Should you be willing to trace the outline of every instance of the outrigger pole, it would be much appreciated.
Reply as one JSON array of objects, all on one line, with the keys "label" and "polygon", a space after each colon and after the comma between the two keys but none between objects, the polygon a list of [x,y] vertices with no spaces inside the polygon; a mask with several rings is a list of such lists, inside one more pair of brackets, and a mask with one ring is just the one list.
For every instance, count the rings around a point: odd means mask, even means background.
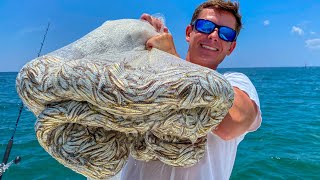
[{"label": "outrigger pole", "polygon": [[[14,136],[19,122],[22,111],[24,106],[22,102],[19,111],[19,113],[17,118],[14,130],[10,140],[8,142],[5,153],[3,159],[2,163],[0,165],[0,180],[2,179],[2,176],[6,169],[7,170],[14,162],[14,164],[18,164],[21,160],[22,159],[18,156],[13,160],[11,162],[7,163],[9,158],[13,143]],[[42,49],[43,46],[45,41],[48,30],[49,30],[50,22],[48,22],[48,24],[39,50],[37,58],[38,57],[39,57],[41,53]]]}]

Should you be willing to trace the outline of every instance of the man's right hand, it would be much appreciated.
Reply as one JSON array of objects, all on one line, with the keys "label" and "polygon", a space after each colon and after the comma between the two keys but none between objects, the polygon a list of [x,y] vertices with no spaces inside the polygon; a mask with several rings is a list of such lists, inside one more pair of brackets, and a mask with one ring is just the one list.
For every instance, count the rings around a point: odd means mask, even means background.
[{"label": "man's right hand", "polygon": [[144,14],[139,18],[142,20],[144,20],[150,23],[156,30],[156,31],[160,33],[160,34],[149,39],[146,43],[146,49],[151,50],[152,48],[156,48],[176,56],[179,57],[178,53],[176,51],[174,44],[172,35],[169,33],[168,32],[168,28],[166,27],[165,26],[162,21],[148,14]]},{"label": "man's right hand", "polygon": [[155,28],[157,32],[162,33],[161,31],[163,31],[163,33],[168,33],[168,29],[161,20],[148,14],[145,13],[141,15],[140,19],[148,22]]}]

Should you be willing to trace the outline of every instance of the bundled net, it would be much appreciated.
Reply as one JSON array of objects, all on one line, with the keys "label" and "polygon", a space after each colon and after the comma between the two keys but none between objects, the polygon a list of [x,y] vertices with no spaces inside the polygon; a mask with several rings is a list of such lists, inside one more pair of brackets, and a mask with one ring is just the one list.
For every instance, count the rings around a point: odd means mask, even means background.
[{"label": "bundled net", "polygon": [[218,125],[227,113],[233,102],[233,91],[231,85],[218,73],[207,68],[192,64],[157,49],[145,50],[145,41],[158,34],[149,23],[138,20],[124,20],[108,21],[82,38],[64,47],[46,55],[35,59],[26,64],[19,73],[16,80],[17,91],[24,103],[37,117],[35,128],[37,137],[40,144],[50,155],[67,167],[90,178],[99,179],[107,178],[116,175],[126,163],[129,155],[139,160],[145,161],[158,160],[170,165],[187,167],[195,164],[203,157],[205,149],[206,135],[210,130]]}]

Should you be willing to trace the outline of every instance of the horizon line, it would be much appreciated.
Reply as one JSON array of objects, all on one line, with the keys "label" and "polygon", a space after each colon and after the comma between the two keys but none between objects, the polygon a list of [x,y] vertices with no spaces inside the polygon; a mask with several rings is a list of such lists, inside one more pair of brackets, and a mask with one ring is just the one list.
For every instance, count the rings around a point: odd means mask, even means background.
[{"label": "horizon line", "polygon": [[[246,69],[261,68],[303,68],[316,67],[320,67],[320,66],[316,65],[314,66],[265,66],[249,67],[220,67],[220,68],[218,67],[217,69]],[[17,73],[20,71],[0,71],[0,73]]]}]

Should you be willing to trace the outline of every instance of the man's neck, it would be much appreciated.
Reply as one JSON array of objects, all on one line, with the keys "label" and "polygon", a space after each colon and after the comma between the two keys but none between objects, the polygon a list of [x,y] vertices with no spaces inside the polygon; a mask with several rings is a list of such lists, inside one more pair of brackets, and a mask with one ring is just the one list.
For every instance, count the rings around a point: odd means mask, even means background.
[{"label": "man's neck", "polygon": [[190,55],[191,54],[187,53],[186,60],[187,61],[201,66],[209,68],[213,70],[216,70],[217,68],[218,67],[211,64],[203,64],[193,63],[196,62],[202,62],[200,61],[192,61],[190,57]]}]

